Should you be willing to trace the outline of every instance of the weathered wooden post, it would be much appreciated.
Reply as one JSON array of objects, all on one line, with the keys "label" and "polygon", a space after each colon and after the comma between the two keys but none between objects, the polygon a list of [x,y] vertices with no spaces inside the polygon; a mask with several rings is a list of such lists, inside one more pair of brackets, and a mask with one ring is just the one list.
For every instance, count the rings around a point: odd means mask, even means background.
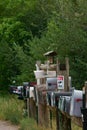
[{"label": "weathered wooden post", "polygon": [[46,90],[46,85],[44,87],[44,84],[46,84],[46,80],[44,73],[46,72],[39,67],[41,66],[39,62],[37,62],[36,67],[36,71],[37,77],[36,75],[37,82],[36,89],[37,99],[37,103],[38,111],[37,109],[38,113],[37,111],[38,117],[38,123],[39,125],[43,125],[47,127],[48,127],[48,123],[49,125],[48,120],[48,112],[46,102],[44,101],[46,96],[44,96],[43,91],[45,88]]},{"label": "weathered wooden post", "polygon": [[[59,60],[57,60],[57,76],[60,76],[61,75],[61,76],[64,76],[64,84],[63,84],[61,86],[58,84],[58,86],[59,87],[58,90],[69,91],[70,88],[70,86],[69,86],[69,59],[68,58],[65,58],[65,63],[62,63]],[[59,86],[60,86],[60,87]]]},{"label": "weathered wooden post", "polygon": [[[52,77],[51,76],[50,74],[51,79],[52,78],[55,77],[57,76],[56,75],[56,66],[54,57],[58,54],[54,51],[50,51],[44,54],[47,58],[47,74],[51,73],[50,72],[50,70],[52,74],[52,71],[55,72],[55,76],[53,75]],[[49,107],[49,114],[51,115],[48,115],[50,119],[50,126],[52,129],[53,125],[52,127],[52,122],[53,118],[52,120],[53,116],[53,109],[50,109]],[[58,116],[57,111],[57,107],[55,112],[54,110],[56,118],[57,121],[57,114]],[[50,84],[51,84],[51,83],[50,82]],[[56,90],[57,90],[57,89],[56,88]],[[52,91],[52,90],[51,89],[51,91]],[[49,76],[48,76],[48,77],[49,77]]]},{"label": "weathered wooden post", "polygon": [[[68,92],[70,88],[69,83],[69,59],[67,58],[65,58],[65,63],[60,63],[59,59],[58,61],[57,59],[57,74],[58,82],[57,80],[58,91],[65,91],[66,92],[67,91]],[[58,111],[58,115],[59,113],[57,121],[58,125],[57,130],[61,130],[63,127],[63,130],[71,130],[71,119],[69,118],[65,115],[61,113],[59,112],[61,111]],[[61,123],[61,117],[62,119],[62,123],[63,121],[62,125],[63,123],[62,128],[60,127]]]},{"label": "weathered wooden post", "polygon": [[85,91],[86,103],[85,104],[87,109],[87,80],[85,83]]},{"label": "weathered wooden post", "polygon": [[[50,51],[46,53],[43,55],[47,57],[47,63],[40,66],[40,70],[44,70],[45,74],[41,79],[40,77],[40,83],[38,87],[37,85],[38,89],[38,95],[39,93],[38,98],[38,120],[39,124],[43,125],[47,127],[49,127],[49,110],[47,104],[47,102],[45,102],[47,90],[46,92],[46,77],[47,79],[50,75],[50,78],[52,73],[52,77],[53,75],[52,71],[55,72],[53,71],[54,69],[56,73],[56,68],[54,64],[54,57],[56,54],[56,52],[52,51]],[[42,89],[43,90],[40,89],[41,87]],[[51,74],[49,74],[50,72]]]},{"label": "weathered wooden post", "polygon": [[81,109],[82,115],[83,129],[83,130],[87,130],[87,82],[86,80],[83,92],[83,108]]}]

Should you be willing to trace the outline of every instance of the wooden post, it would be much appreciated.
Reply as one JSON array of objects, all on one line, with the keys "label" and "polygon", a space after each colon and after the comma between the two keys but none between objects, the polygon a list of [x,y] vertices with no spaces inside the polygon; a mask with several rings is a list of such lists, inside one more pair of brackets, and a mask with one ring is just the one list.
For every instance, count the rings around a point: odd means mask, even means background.
[{"label": "wooden post", "polygon": [[87,107],[87,80],[85,83],[85,99],[86,97],[85,101],[86,109]]},{"label": "wooden post", "polygon": [[[83,130],[87,130],[87,82],[86,80],[85,85],[83,89],[83,108],[81,109],[82,115],[83,129]],[[84,94],[84,92],[85,92],[85,93]]]},{"label": "wooden post", "polygon": [[[65,65],[64,63],[60,63],[58,59],[57,60],[57,75],[63,75],[64,77],[64,90],[62,90],[66,92],[67,91],[68,92],[70,88],[69,83],[69,59],[67,58],[65,58]],[[64,130],[71,130],[71,119],[69,118],[65,115],[61,113],[60,115],[60,111],[58,111],[57,114],[58,115],[57,120],[57,130],[61,130],[62,127],[63,129]],[[64,125],[60,127],[60,126],[63,122]]]},{"label": "wooden post", "polygon": [[56,110],[56,118],[57,128],[55,129],[59,130],[59,111],[57,107]]},{"label": "wooden post", "polygon": [[68,82],[69,78],[69,59],[67,58],[65,58],[65,63],[60,63],[58,58],[57,60],[57,75],[63,75],[64,77],[64,91],[69,91],[69,80]]},{"label": "wooden post", "polygon": [[69,87],[69,58],[67,57],[65,58],[66,64],[66,79],[67,77],[66,81],[67,79],[66,84],[66,91],[69,91],[70,87],[69,89],[70,85]]},{"label": "wooden post", "polygon": [[30,113],[29,104],[30,106],[29,102],[29,98],[27,98],[27,107],[28,117],[30,117]]}]

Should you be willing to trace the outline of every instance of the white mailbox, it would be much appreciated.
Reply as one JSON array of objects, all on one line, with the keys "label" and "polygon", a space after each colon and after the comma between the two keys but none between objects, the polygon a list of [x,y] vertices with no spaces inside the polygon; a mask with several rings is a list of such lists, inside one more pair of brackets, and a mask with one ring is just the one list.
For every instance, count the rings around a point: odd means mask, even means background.
[{"label": "white mailbox", "polygon": [[70,115],[72,116],[81,117],[81,113],[82,101],[82,91],[78,90],[73,90],[71,99],[70,108]]},{"label": "white mailbox", "polygon": [[29,96],[31,98],[35,98],[34,93],[34,87],[30,87]]}]

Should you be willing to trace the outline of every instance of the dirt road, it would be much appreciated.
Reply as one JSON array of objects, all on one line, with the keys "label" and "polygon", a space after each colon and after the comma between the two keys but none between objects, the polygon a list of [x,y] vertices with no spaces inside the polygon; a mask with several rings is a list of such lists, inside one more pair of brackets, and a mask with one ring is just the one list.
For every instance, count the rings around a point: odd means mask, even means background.
[{"label": "dirt road", "polygon": [[0,130],[18,130],[18,126],[15,126],[10,123],[6,121],[0,121]]}]

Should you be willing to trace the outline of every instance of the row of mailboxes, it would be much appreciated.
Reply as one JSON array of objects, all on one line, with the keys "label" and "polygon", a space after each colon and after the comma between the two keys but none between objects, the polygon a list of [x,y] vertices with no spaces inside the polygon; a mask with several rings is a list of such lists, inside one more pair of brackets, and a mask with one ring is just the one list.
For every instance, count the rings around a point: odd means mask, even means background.
[{"label": "row of mailboxes", "polygon": [[47,95],[47,104],[53,107],[54,106],[55,108],[55,106],[62,111],[66,112],[67,113],[72,116],[81,117],[81,113],[82,101],[83,101],[82,96],[82,91],[78,90],[74,90],[71,92],[48,92]]},{"label": "row of mailboxes", "polygon": [[[47,95],[47,104],[53,107],[56,107],[62,111],[66,112],[67,113],[72,116],[81,117],[81,111],[83,98],[82,100],[83,95],[82,97],[82,91],[78,90],[74,90],[71,92],[62,92],[48,91],[46,97]],[[28,94],[29,92],[29,98],[37,99],[37,94],[36,96],[35,92],[36,94],[35,87],[29,87]]]},{"label": "row of mailboxes", "polygon": [[[63,92],[55,91],[55,90],[57,86],[56,81],[58,79],[54,78],[55,79],[48,78],[47,81],[47,90],[49,90],[47,93],[47,104],[53,107],[53,106],[56,107],[62,111],[63,111],[71,115],[72,116],[82,117],[81,116],[81,111],[82,103],[83,99],[82,92],[81,90],[75,90],[75,89],[69,92]],[[26,89],[25,93],[24,93],[27,98],[31,98],[36,99],[37,102],[37,96],[40,96],[38,95],[37,95],[36,88],[33,86],[27,86]],[[41,95],[40,97],[42,97]]]},{"label": "row of mailboxes", "polygon": [[62,98],[62,101],[64,97],[64,100],[66,96],[66,100],[69,96],[71,96],[72,93],[70,92],[54,92],[56,91],[52,92],[51,91],[47,93],[47,99],[48,105],[54,106],[58,107],[59,105],[59,101],[60,103]]}]

